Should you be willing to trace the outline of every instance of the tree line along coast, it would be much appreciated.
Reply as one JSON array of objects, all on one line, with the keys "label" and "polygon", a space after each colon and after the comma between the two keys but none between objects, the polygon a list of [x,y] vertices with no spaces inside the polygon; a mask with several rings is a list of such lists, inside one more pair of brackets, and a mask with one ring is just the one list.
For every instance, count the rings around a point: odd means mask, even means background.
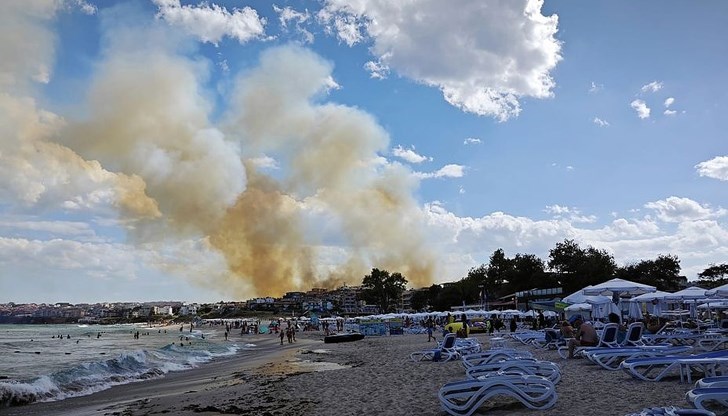
[{"label": "tree line along coast", "polygon": [[[517,306],[516,294],[558,288],[558,294],[571,293],[584,287],[601,283],[615,277],[654,286],[659,290],[673,292],[688,286],[687,278],[681,275],[680,261],[676,255],[660,254],[654,259],[643,260],[619,266],[609,252],[589,246],[584,248],[574,241],[568,239],[558,243],[549,251],[548,260],[544,260],[533,254],[518,254],[509,258],[500,247],[492,253],[488,262],[472,268],[460,280],[408,290],[408,280],[400,273],[374,268],[363,278],[360,286],[344,286],[332,290],[313,288],[306,292],[288,292],[279,298],[267,297],[239,301],[202,304],[175,301],[80,304],[61,302],[54,304],[0,304],[0,323],[46,324],[59,323],[89,323],[94,324],[187,322],[198,319],[241,318],[271,315],[298,316],[358,316],[394,312],[414,312],[430,310],[450,310],[459,305],[472,304],[508,305]],[[689,283],[705,288],[712,288],[728,283],[728,263],[708,265],[698,276],[698,280]]]}]

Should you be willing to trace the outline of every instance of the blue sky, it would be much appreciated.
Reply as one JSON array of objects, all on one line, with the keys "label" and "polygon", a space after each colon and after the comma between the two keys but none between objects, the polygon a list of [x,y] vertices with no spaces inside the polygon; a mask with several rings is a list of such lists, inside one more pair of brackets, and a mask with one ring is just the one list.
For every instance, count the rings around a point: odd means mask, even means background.
[{"label": "blue sky", "polygon": [[318,286],[357,284],[372,266],[401,272],[416,286],[459,279],[501,247],[508,256],[530,252],[546,260],[550,248],[567,238],[611,252],[619,265],[676,254],[689,280],[711,264],[728,262],[728,153],[722,115],[728,99],[726,3],[707,1],[699,7],[680,1],[546,2],[535,1],[411,2],[326,0],[311,2],[137,0],[133,1],[38,0],[2,2],[0,17],[0,291],[0,302],[79,302],[175,299],[197,301],[240,299]]}]

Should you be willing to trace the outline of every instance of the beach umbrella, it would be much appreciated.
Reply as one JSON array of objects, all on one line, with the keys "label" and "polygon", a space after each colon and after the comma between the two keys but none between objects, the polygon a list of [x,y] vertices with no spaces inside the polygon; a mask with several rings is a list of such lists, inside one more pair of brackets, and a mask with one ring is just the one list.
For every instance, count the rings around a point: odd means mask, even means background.
[{"label": "beach umbrella", "polygon": [[692,301],[701,300],[706,298],[709,296],[705,293],[709,291],[707,290],[696,286],[692,286],[677,292],[670,294],[664,296],[663,299],[667,300],[678,301]]},{"label": "beach umbrella", "polygon": [[[584,288],[569,295],[562,299],[562,302],[569,303],[569,304],[586,303],[598,304],[599,303],[611,302],[611,298],[601,295],[588,296],[584,294]],[[592,286],[587,286],[588,288]]]},{"label": "beach umbrella", "polygon": [[592,310],[592,305],[587,303],[576,303],[578,304],[573,304],[566,307],[564,310],[568,312],[590,311]]},{"label": "beach umbrella", "polygon": [[557,315],[559,314],[554,311],[544,311],[543,313],[545,317],[554,317],[559,316]]},{"label": "beach umbrella", "polygon": [[708,296],[715,296],[728,297],[728,284],[724,284],[726,285],[723,285],[707,291]]},{"label": "beach umbrella", "polygon": [[654,292],[641,294],[630,299],[630,301],[643,302],[650,302],[654,300],[661,300],[667,295],[673,294],[670,292],[656,291]]},{"label": "beach umbrella", "polygon": [[615,294],[626,294],[637,295],[656,291],[656,287],[644,284],[633,282],[619,278],[615,278],[602,283],[584,288],[582,292],[586,295],[599,295],[612,296]]},{"label": "beach umbrella", "polygon": [[533,310],[530,310],[526,312],[521,316],[528,317],[532,317],[532,318],[536,316],[537,314],[537,312]]},{"label": "beach umbrella", "polygon": [[696,318],[697,316],[696,303],[700,300],[704,300],[707,296],[707,290],[696,286],[692,286],[687,288],[669,295],[665,296],[664,299],[668,301],[678,301],[686,303],[689,303],[690,318]]},{"label": "beach umbrella", "polygon": [[641,308],[639,302],[633,301],[629,301],[628,303],[629,307],[628,312],[628,316],[629,318],[638,319],[638,320],[643,318],[643,316]]},{"label": "beach umbrella", "polygon": [[587,301],[587,303],[592,305],[592,317],[598,319],[602,318],[606,318],[610,313],[614,313],[620,316],[621,312],[613,302],[609,301],[610,302],[594,304]]}]

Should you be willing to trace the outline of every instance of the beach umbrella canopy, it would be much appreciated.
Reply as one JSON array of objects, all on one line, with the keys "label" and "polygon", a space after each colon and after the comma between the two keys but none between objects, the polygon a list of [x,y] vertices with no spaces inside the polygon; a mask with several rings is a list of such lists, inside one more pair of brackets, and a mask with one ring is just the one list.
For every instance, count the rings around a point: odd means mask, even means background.
[{"label": "beach umbrella canopy", "polygon": [[705,293],[709,291],[707,290],[696,286],[692,286],[677,292],[670,294],[666,295],[663,299],[667,300],[678,301],[692,301],[701,300],[706,298],[709,296]]},{"label": "beach umbrella canopy", "polygon": [[576,303],[578,304],[573,304],[566,307],[564,310],[568,312],[587,311],[591,311],[592,309],[592,305],[587,303]]},{"label": "beach umbrella canopy", "polygon": [[619,309],[614,303],[610,301],[610,302],[596,304],[592,304],[592,317],[597,319],[602,318],[606,318],[610,313],[614,313],[621,316],[621,312]]},{"label": "beach umbrella canopy", "polygon": [[720,300],[720,301],[704,303],[698,305],[697,308],[700,309],[727,309],[728,307],[728,301],[726,300]]},{"label": "beach umbrella canopy", "polygon": [[559,315],[556,312],[552,311],[544,311],[543,313],[545,317],[555,317]]},{"label": "beach umbrella canopy", "polygon": [[562,302],[569,303],[569,304],[586,303],[597,304],[602,303],[611,302],[611,298],[604,296],[600,295],[592,296],[588,296],[584,294],[584,288],[562,299]]},{"label": "beach umbrella canopy", "polygon": [[631,301],[628,302],[629,307],[628,312],[628,316],[629,318],[638,319],[638,320],[643,318],[643,316],[641,308],[639,302]]},{"label": "beach umbrella canopy", "polygon": [[500,310],[500,314],[507,315],[516,315],[520,316],[521,314],[521,312],[517,310],[513,309],[509,309],[501,311]]},{"label": "beach umbrella canopy", "polygon": [[630,301],[637,302],[650,302],[654,300],[662,300],[665,296],[673,294],[671,292],[655,291],[656,292],[646,293],[636,296],[630,299]]},{"label": "beach umbrella canopy", "polygon": [[715,296],[728,297],[728,284],[724,284],[726,285],[723,285],[707,291],[708,296]]},{"label": "beach umbrella canopy", "polygon": [[656,291],[656,287],[644,284],[633,282],[619,278],[615,278],[602,283],[584,288],[582,292],[586,295],[600,295],[611,296],[614,294],[627,294],[636,295],[654,292]]}]

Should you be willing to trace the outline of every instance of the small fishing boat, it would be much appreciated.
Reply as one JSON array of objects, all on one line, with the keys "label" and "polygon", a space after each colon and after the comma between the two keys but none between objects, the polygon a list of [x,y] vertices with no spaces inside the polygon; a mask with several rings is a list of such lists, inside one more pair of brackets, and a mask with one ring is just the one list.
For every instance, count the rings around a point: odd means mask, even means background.
[{"label": "small fishing boat", "polygon": [[360,333],[344,333],[340,334],[331,335],[324,337],[324,343],[336,343],[356,341],[363,339],[365,336]]}]

